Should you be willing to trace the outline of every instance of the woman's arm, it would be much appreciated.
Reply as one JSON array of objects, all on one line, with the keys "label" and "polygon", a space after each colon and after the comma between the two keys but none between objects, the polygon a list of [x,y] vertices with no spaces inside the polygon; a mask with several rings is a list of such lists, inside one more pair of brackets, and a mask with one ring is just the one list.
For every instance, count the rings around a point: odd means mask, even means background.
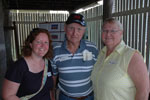
[{"label": "woman's arm", "polygon": [[55,90],[53,89],[51,90],[50,91],[50,96],[51,100],[55,100]]},{"label": "woman's arm", "polygon": [[50,90],[50,94],[51,100],[55,100],[56,98],[56,90],[57,80],[57,76],[52,76],[53,80],[53,89]]},{"label": "woman's arm", "polygon": [[56,89],[57,85],[57,76],[53,76],[52,78],[53,78],[54,89]]},{"label": "woman's arm", "polygon": [[16,96],[16,94],[20,85],[21,84],[19,84],[15,82],[9,81],[11,80],[4,79],[2,90],[2,98],[5,100],[20,100],[19,97]]},{"label": "woman's arm", "polygon": [[130,64],[129,62],[128,73],[133,81],[135,85],[136,89],[136,91],[135,100],[148,100],[149,88],[149,81],[147,68],[145,63],[144,62],[143,57],[136,51],[131,59]]}]

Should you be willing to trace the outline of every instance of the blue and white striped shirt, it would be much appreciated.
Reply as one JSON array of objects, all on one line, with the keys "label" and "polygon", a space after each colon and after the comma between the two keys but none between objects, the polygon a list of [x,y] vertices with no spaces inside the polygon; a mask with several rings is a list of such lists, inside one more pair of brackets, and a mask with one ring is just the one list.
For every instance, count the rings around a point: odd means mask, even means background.
[{"label": "blue and white striped shirt", "polygon": [[[88,41],[82,40],[81,39],[80,46],[77,51],[73,54],[68,51],[66,45],[66,41],[60,45],[55,46],[54,49],[54,56],[52,65],[53,69],[54,75],[57,75],[59,72],[59,81],[58,86],[60,90],[64,93],[69,96],[76,97],[86,96],[87,95],[93,91],[91,80],[90,78],[92,69],[93,69],[93,65],[94,65],[97,59],[98,51],[97,47],[92,43]],[[91,59],[87,60],[83,60],[83,51],[85,51],[85,50],[92,53],[91,57],[92,57]]]}]

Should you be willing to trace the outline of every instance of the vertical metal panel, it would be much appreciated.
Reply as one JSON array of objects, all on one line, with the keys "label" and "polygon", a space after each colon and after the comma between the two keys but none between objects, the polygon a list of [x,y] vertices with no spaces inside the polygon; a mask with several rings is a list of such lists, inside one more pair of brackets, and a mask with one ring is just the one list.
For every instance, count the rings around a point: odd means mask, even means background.
[{"label": "vertical metal panel", "polygon": [[118,0],[114,0],[114,3],[115,7],[114,5],[115,9],[114,9],[117,13],[118,11]]},{"label": "vertical metal panel", "polygon": [[150,7],[150,0],[146,0],[147,2],[146,1],[147,7]]},{"label": "vertical metal panel", "polygon": [[140,4],[141,2],[140,1],[142,0],[138,0],[138,8],[140,8]]},{"label": "vertical metal panel", "polygon": [[126,0],[128,1],[127,10],[130,10],[130,0]]},{"label": "vertical metal panel", "polygon": [[140,15],[139,22],[139,28],[140,26],[139,30],[140,34],[139,35],[139,45],[140,45],[138,50],[142,51],[141,50],[141,44],[142,38],[141,40],[142,34],[141,35],[142,31],[141,33],[142,29],[142,25],[143,27],[142,22],[142,14],[138,14]]},{"label": "vertical metal panel", "polygon": [[133,3],[134,0],[130,0],[131,4],[131,10],[134,8],[134,4]]},{"label": "vertical metal panel", "polygon": [[136,9],[136,1],[134,0],[132,0],[133,5],[133,9]]},{"label": "vertical metal panel", "polygon": [[131,43],[132,39],[132,33],[131,35],[132,31],[132,15],[130,15],[129,20],[129,46],[133,47],[132,46],[132,41]]},{"label": "vertical metal panel", "polygon": [[126,38],[127,36],[126,42],[128,46],[129,44],[129,15],[127,15],[126,18],[126,24],[127,22],[126,27]]},{"label": "vertical metal panel", "polygon": [[146,32],[146,24],[147,18],[146,17],[146,13],[143,13],[143,23],[146,23],[144,24],[143,25],[143,37],[142,41],[143,39],[142,44],[142,54],[144,57],[145,59],[145,53],[146,41],[146,37],[147,33]]},{"label": "vertical metal panel", "polygon": [[137,39],[138,37],[137,44],[138,44],[137,49],[140,47],[139,44],[140,31],[140,14],[138,12],[137,17],[137,37],[138,35]]},{"label": "vertical metal panel", "polygon": [[140,0],[140,8],[144,7],[143,6],[143,0]]},{"label": "vertical metal panel", "polygon": [[124,9],[124,5],[125,6],[123,1],[125,0],[121,0],[121,11],[125,10]]},{"label": "vertical metal panel", "polygon": [[124,29],[123,34],[123,40],[127,41],[127,16],[125,16],[123,20],[124,24],[123,22]]},{"label": "vertical metal panel", "polygon": [[148,65],[149,71],[150,73],[150,12],[147,12],[147,18],[148,16],[147,21],[147,27],[148,25],[147,32],[147,36],[146,49],[146,64]]},{"label": "vertical metal panel", "polygon": [[127,10],[128,0],[123,0],[123,6],[124,4],[123,11],[126,11]]},{"label": "vertical metal panel", "polygon": [[134,32],[135,36],[135,49],[138,49],[138,14],[137,14],[133,17],[135,17],[135,24],[134,22],[135,26],[134,28],[135,30],[135,34]]},{"label": "vertical metal panel", "polygon": [[121,2],[122,1],[118,0],[118,12],[121,12]]},{"label": "vertical metal panel", "polygon": [[[14,48],[12,49],[11,50],[12,54],[16,54],[16,48],[14,38],[15,38],[14,33],[14,31],[11,36],[12,36],[11,39],[11,48]],[[17,56],[16,55],[12,55],[12,59],[16,60]]]},{"label": "vertical metal panel", "polygon": [[134,17],[135,15],[133,13],[132,17],[132,21],[131,19],[132,23],[131,26],[132,24],[131,28],[132,26],[131,34],[132,32],[132,39],[131,40],[132,46],[134,49],[135,45],[134,46],[135,42],[135,36],[134,29],[135,25],[134,21],[135,23]]}]

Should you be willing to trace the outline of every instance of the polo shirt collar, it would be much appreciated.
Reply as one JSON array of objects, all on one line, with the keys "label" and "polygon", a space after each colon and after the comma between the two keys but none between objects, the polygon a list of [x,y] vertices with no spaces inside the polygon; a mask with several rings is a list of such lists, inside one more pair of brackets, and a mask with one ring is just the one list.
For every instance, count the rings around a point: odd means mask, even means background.
[{"label": "polo shirt collar", "polygon": [[[121,41],[117,47],[116,47],[114,51],[120,54],[122,54],[123,51],[125,47],[125,44],[123,40],[121,40]],[[106,46],[102,49],[103,54],[104,53],[105,53],[107,49]]]},{"label": "polo shirt collar", "polygon": [[[81,40],[80,43],[80,45],[78,49],[80,50],[84,50],[86,46],[86,44],[84,40]],[[67,49],[67,40],[66,40],[62,43],[62,47],[65,49]]]}]

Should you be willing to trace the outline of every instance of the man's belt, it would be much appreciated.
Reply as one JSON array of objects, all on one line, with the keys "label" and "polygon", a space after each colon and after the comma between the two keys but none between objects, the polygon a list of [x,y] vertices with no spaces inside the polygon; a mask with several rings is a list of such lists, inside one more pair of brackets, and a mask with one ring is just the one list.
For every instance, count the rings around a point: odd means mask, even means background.
[{"label": "man's belt", "polygon": [[87,98],[88,96],[92,96],[93,94],[93,92],[92,92],[86,96],[78,97],[72,97],[65,94],[61,91],[60,91],[62,94],[70,98],[77,100],[83,100]]}]

